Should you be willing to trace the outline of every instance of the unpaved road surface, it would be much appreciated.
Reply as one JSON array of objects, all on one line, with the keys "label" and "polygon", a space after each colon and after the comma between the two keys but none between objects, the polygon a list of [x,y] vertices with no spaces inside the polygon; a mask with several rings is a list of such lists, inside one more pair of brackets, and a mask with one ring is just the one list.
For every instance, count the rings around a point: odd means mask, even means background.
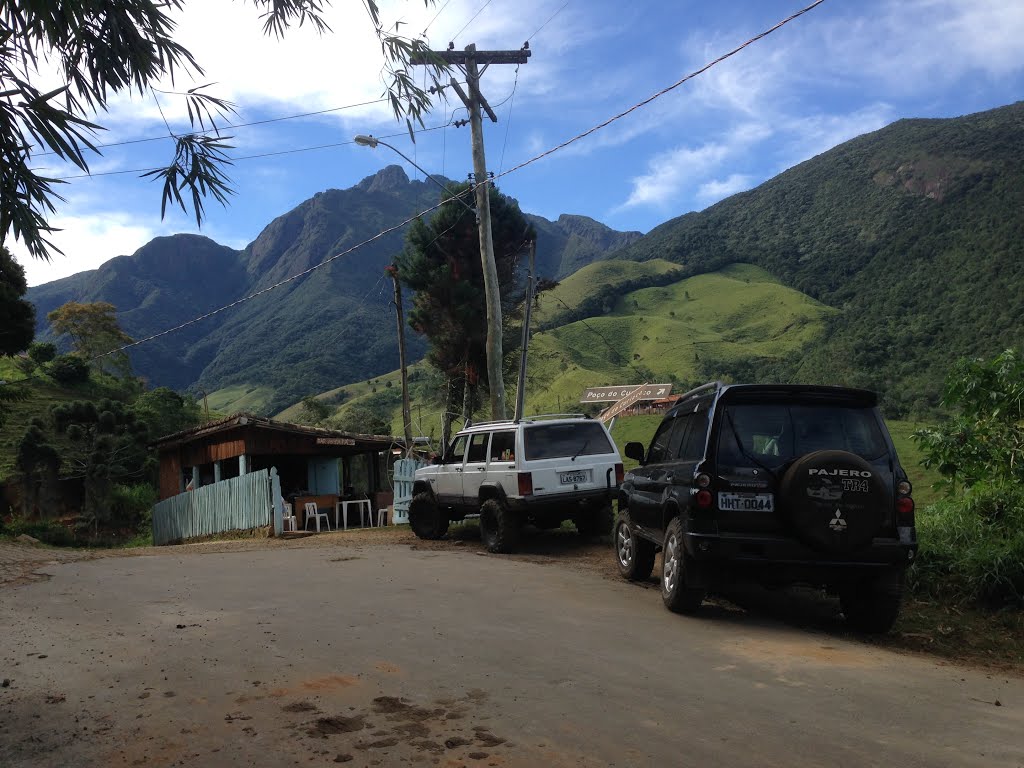
[{"label": "unpaved road surface", "polygon": [[592,567],[565,567],[547,556],[512,558],[482,555],[474,545],[426,547],[394,534],[389,541],[342,534],[312,540],[151,550],[142,556],[32,561],[38,578],[11,580],[0,595],[0,743],[0,766],[401,766],[876,766],[1024,766],[1024,679],[888,651],[711,604],[700,618],[679,617],[663,610],[657,590],[609,579]]}]

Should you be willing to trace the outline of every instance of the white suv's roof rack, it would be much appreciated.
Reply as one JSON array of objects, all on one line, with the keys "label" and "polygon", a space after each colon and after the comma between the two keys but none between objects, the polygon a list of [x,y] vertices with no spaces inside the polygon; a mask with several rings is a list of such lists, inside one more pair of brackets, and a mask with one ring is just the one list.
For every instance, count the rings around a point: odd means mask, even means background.
[{"label": "white suv's roof rack", "polygon": [[476,422],[463,428],[463,430],[486,426],[503,425],[514,425],[518,423],[529,422],[546,419],[576,419],[587,420],[591,419],[590,415],[578,413],[552,413],[532,415],[523,417],[518,421],[511,419],[488,421],[482,421]]}]

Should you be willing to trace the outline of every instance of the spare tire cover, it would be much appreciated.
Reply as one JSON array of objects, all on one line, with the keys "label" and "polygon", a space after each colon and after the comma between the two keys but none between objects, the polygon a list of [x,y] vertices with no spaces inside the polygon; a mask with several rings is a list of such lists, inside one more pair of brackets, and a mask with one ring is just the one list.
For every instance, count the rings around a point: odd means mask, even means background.
[{"label": "spare tire cover", "polygon": [[879,531],[884,521],[889,495],[884,479],[867,461],[852,453],[835,450],[823,450],[804,455],[787,470],[780,485],[781,512],[793,527],[796,536],[814,548],[833,553],[852,552],[868,544]]}]

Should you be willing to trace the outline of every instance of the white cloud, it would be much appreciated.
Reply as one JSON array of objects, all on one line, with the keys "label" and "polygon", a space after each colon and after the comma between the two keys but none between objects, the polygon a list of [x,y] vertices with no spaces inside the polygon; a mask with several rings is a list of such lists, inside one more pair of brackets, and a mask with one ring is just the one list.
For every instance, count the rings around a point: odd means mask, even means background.
[{"label": "white cloud", "polygon": [[727,160],[735,159],[750,148],[771,136],[773,131],[766,124],[746,123],[740,125],[718,142],[709,142],[695,148],[681,147],[655,155],[648,163],[648,172],[632,180],[633,188],[629,197],[618,210],[639,206],[672,207],[677,203],[679,195],[685,190],[697,189],[714,181],[704,181]]},{"label": "white cloud", "polygon": [[753,176],[746,174],[733,173],[723,180],[711,180],[701,185],[697,191],[696,195],[698,199],[709,205],[751,187],[753,183]]},{"label": "white cloud", "polygon": [[779,128],[788,139],[783,149],[782,166],[778,170],[783,170],[863,134],[875,131],[892,122],[895,113],[889,104],[875,104],[846,114],[812,114],[801,117],[790,117],[780,120]]},{"label": "white cloud", "polygon": [[48,238],[64,252],[64,256],[55,254],[50,262],[31,258],[20,242],[9,242],[9,247],[25,270],[29,286],[38,285],[80,272],[95,269],[108,260],[119,255],[130,255],[158,234],[170,234],[137,223],[137,219],[128,214],[117,211],[91,214],[63,214],[51,218],[50,224],[62,230],[53,234]]}]

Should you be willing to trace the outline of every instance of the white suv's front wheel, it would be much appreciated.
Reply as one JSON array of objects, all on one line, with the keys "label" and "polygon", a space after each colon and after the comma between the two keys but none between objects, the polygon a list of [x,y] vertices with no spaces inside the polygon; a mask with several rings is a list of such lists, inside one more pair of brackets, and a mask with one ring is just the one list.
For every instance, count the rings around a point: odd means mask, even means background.
[{"label": "white suv's front wheel", "polygon": [[421,539],[434,540],[442,538],[448,530],[449,522],[447,514],[441,510],[431,493],[422,492],[415,495],[410,502],[408,515],[411,528],[416,536]]}]

